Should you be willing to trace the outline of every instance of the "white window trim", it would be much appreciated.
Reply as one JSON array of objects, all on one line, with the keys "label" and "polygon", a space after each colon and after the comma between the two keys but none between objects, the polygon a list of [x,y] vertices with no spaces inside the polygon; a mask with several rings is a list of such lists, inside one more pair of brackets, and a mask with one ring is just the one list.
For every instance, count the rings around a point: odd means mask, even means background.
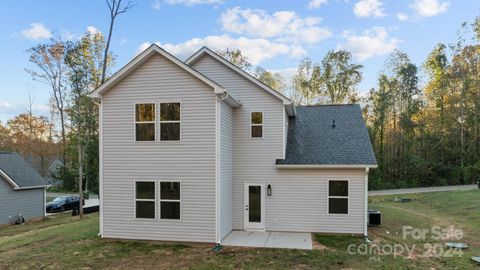
[{"label": "white window trim", "polygon": [[[326,212],[327,210],[327,215],[342,216],[349,216],[350,214],[350,179],[328,179],[327,184],[327,205]],[[346,181],[347,183],[347,188],[348,196],[330,196],[329,193],[329,182],[331,181]],[[330,198],[338,198],[347,199],[347,212],[346,214],[342,213],[330,213],[329,210],[329,202]]]},{"label": "white window trim", "polygon": [[[265,130],[264,127],[265,119],[265,115],[263,111],[250,111],[249,117],[250,119],[250,138],[253,139],[262,139],[264,138],[264,134]],[[252,134],[252,127],[255,126],[262,126],[262,136],[260,137],[253,137]],[[260,124],[253,124],[252,121],[252,114],[254,113],[261,113],[262,115],[262,123]]]},{"label": "white window trim", "polygon": [[[133,133],[134,142],[137,143],[149,143],[156,142],[157,140],[157,120],[156,122],[157,116],[157,107],[158,107],[156,102],[148,101],[144,101],[146,102],[136,102],[134,103],[133,112],[134,126],[133,131],[134,135]],[[154,139],[153,141],[137,141],[136,134],[136,126],[137,122],[139,124],[144,124],[153,123],[155,132]],[[136,118],[136,106],[141,104],[154,104],[154,121],[137,121]]]},{"label": "white window trim", "polygon": [[[158,220],[162,222],[178,222],[182,221],[182,200],[183,194],[182,189],[183,191],[183,185],[182,181],[173,181],[160,180],[158,183],[159,198],[158,203]],[[161,203],[163,202],[179,202],[180,204],[180,208],[179,206],[180,212],[179,219],[162,219],[161,216]],[[180,184],[180,198],[179,200],[167,199],[162,199],[161,196],[161,183],[169,183],[171,182]]]},{"label": "white window trim", "polygon": [[[158,102],[158,118],[159,122],[158,129],[158,142],[167,143],[177,143],[182,142],[182,132],[183,128],[182,121],[183,117],[182,110],[183,106],[182,102],[178,100],[174,101],[170,101],[164,100],[166,101],[162,101]],[[179,103],[180,105],[180,120],[172,120],[162,121],[161,118],[161,104],[165,104],[168,103]],[[180,135],[179,140],[161,140],[161,124],[164,123],[179,123],[180,127]]]},{"label": "white window trim", "polygon": [[[153,221],[157,220],[157,210],[156,210],[158,202],[157,199],[157,181],[153,180],[134,180],[134,216],[133,216],[135,220],[142,220]],[[155,217],[153,218],[137,218],[136,215],[136,202],[139,201],[147,201],[151,202],[153,201],[155,206],[154,213]],[[136,188],[137,186],[137,182],[153,182],[154,184],[154,199],[137,199],[137,192]]]}]

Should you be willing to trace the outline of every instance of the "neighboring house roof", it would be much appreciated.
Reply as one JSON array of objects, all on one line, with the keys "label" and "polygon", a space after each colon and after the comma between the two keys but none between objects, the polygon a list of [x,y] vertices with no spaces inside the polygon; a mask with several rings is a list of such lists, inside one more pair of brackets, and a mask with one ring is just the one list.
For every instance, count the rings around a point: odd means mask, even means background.
[{"label": "neighboring house roof", "polygon": [[376,161],[370,140],[368,132],[363,119],[361,109],[358,104],[352,105],[332,105],[296,106],[296,117],[289,119],[288,135],[285,159],[277,159],[277,167],[291,168],[324,167],[343,167],[347,168],[364,167],[376,167]]},{"label": "neighboring house roof", "polygon": [[50,174],[53,174],[57,173],[59,169],[63,166],[63,160],[60,158],[56,158],[51,162],[49,167],[48,170]]},{"label": "neighboring house roof", "polygon": [[241,102],[237,100],[229,94],[227,90],[214,81],[205,76],[182,61],[155,44],[152,44],[151,46],[138,55],[132,60],[118,71],[114,75],[101,85],[90,93],[90,96],[94,98],[99,98],[120,81],[127,76],[147,60],[151,57],[157,54],[161,55],[200,80],[213,88],[215,94],[227,94],[225,97],[227,98],[226,102],[235,107],[241,106]]},{"label": "neighboring house roof", "polygon": [[197,61],[204,55],[207,54],[209,55],[218,61],[222,63],[233,70],[265,91],[283,101],[286,109],[289,116],[295,116],[295,107],[291,100],[277,91],[260,81],[256,78],[236,65],[232,63],[208,48],[204,46],[198,51],[188,58],[185,63],[189,65],[193,65]]},{"label": "neighboring house roof", "polygon": [[0,175],[16,189],[44,188],[48,186],[48,182],[28,163],[18,154],[15,152],[0,152]]}]

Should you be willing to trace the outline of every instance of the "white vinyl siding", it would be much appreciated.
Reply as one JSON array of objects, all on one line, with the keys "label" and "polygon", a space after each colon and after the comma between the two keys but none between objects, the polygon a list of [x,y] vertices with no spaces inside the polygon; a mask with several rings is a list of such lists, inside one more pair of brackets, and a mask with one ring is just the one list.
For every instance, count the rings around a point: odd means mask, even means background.
[{"label": "white vinyl siding", "polygon": [[0,175],[0,225],[11,223],[9,217],[14,217],[20,214],[27,220],[35,218],[39,218],[44,216],[44,189],[42,188],[21,190],[14,190],[12,186],[4,179]]},{"label": "white vinyl siding", "polygon": [[[267,196],[267,230],[279,231],[318,232],[335,233],[348,233],[363,234],[364,202],[364,185],[365,169],[352,169],[348,170],[336,169],[283,169],[278,171],[278,174],[274,180],[268,182],[272,187],[272,196]],[[349,179],[349,212],[347,215],[343,214],[328,214],[328,181],[331,179]]]},{"label": "white vinyl siding", "polygon": [[[264,183],[276,176],[276,171],[275,164],[276,158],[282,158],[283,154],[283,125],[277,123],[283,123],[283,105],[282,101],[268,93],[229,68],[207,55],[205,55],[194,63],[193,67],[203,74],[217,82],[230,91],[232,95],[244,104],[240,107],[235,109],[233,116],[233,229],[243,229],[244,219],[243,221],[244,209],[243,196],[244,182],[255,183]],[[251,139],[250,132],[250,113],[254,111],[263,111],[264,123],[263,137],[268,139],[257,140]]]},{"label": "white vinyl siding", "polygon": [[232,212],[233,206],[232,202],[233,196],[233,180],[232,176],[233,168],[233,144],[232,140],[233,134],[233,122],[232,124],[233,109],[224,102],[221,103],[220,148],[220,192],[220,239],[223,239],[233,228],[232,220],[233,216]]},{"label": "white vinyl siding", "polygon": [[[275,165],[276,159],[283,158],[285,144],[284,144],[288,119],[284,113],[284,107],[282,101],[268,93],[210,56],[204,55],[193,64],[194,68],[223,86],[236,98],[242,101],[243,106],[234,110],[233,119],[233,229],[243,229],[244,223],[244,182],[271,184],[273,195],[266,197],[266,230],[277,231],[327,232],[336,233],[363,233],[364,203],[364,169],[352,170],[311,170],[307,169],[289,170],[278,170]],[[350,179],[350,214],[331,218],[328,214],[327,202],[328,198],[328,179]],[[264,121],[263,136],[266,140],[251,140],[250,135],[250,114],[253,110],[263,112]]]},{"label": "white vinyl siding", "polygon": [[[212,88],[160,55],[154,55],[105,94],[102,100],[103,121],[103,147],[102,151],[103,157],[103,237],[115,238],[161,240],[174,241],[215,242],[215,96]],[[158,104],[173,101],[181,101],[182,143],[169,143],[155,142],[143,144],[131,140],[134,129],[132,110],[134,103],[151,102]],[[181,220],[135,220],[134,215],[134,179],[157,181],[162,180],[181,179],[182,184],[181,213]],[[159,112],[157,104],[156,114],[158,118]]]}]

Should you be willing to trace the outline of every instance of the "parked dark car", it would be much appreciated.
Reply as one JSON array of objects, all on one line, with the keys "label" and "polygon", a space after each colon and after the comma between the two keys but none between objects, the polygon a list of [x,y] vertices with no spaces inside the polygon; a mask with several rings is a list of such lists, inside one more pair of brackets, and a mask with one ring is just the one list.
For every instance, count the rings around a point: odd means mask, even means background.
[{"label": "parked dark car", "polygon": [[[78,206],[79,201],[79,197],[77,196],[62,196],[55,198],[53,201],[46,204],[46,211],[49,213],[58,212],[62,212],[67,210],[71,210]],[[82,205],[86,203],[85,202],[84,199]]]}]

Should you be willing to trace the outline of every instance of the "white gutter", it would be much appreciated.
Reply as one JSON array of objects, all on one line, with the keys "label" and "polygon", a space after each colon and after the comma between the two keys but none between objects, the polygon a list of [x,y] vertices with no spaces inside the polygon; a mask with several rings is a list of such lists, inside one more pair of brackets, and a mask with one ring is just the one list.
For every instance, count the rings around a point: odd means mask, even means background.
[{"label": "white gutter", "polygon": [[294,117],[296,114],[295,105],[293,103],[289,102],[285,102],[283,103],[286,111],[289,117]]},{"label": "white gutter", "polygon": [[15,188],[13,189],[16,189],[20,188],[16,182],[6,173],[4,171],[0,169],[0,174],[7,182]]},{"label": "white gutter", "polygon": [[229,105],[234,108],[237,108],[242,106],[244,104],[239,100],[238,100],[229,93],[228,91],[224,90],[222,92],[218,93],[214,92],[217,96],[219,101],[224,101]]},{"label": "white gutter", "polygon": [[51,186],[52,185],[43,185],[33,186],[21,187],[6,173],[2,170],[0,168],[0,175],[3,178],[12,185],[14,190],[23,190],[32,189],[43,188],[47,188]]},{"label": "white gutter", "polygon": [[14,190],[26,190],[30,189],[45,188],[45,189],[50,187],[52,185],[40,185],[38,186],[34,186],[22,187],[14,188]]},{"label": "white gutter", "polygon": [[329,165],[327,164],[317,165],[315,164],[311,165],[297,164],[299,165],[283,164],[278,164],[275,166],[279,169],[341,169],[354,169],[373,168],[377,168],[377,165],[361,165],[337,164],[333,164]]}]

